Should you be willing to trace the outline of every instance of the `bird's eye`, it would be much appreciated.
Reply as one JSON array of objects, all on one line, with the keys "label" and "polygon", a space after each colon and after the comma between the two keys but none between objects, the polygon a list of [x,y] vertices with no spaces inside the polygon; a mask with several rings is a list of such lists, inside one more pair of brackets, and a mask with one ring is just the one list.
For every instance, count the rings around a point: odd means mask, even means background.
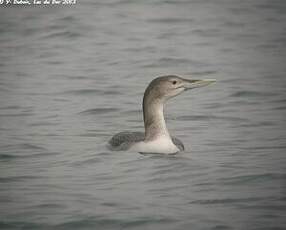
[{"label": "bird's eye", "polygon": [[171,82],[173,83],[174,86],[177,82],[176,80],[175,80]]}]

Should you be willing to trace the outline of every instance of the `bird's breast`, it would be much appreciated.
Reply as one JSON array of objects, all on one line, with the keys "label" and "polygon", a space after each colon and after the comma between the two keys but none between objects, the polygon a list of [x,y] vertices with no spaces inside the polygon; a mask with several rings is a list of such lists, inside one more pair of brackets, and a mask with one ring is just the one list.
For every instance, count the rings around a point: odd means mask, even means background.
[{"label": "bird's breast", "polygon": [[172,154],[176,153],[180,151],[174,144],[169,136],[160,136],[155,139],[151,141],[141,141],[136,143],[132,146],[130,150],[139,152],[144,153],[157,153],[168,154]]}]

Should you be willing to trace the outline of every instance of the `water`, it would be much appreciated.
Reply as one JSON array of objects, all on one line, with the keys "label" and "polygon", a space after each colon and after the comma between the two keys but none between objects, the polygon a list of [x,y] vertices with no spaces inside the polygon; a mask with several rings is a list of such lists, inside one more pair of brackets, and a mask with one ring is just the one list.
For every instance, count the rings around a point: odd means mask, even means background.
[{"label": "water", "polygon": [[[109,0],[105,1],[78,1],[76,6],[56,7],[1,7],[0,12],[0,172],[0,229],[7,229],[285,229],[286,192],[286,151],[286,68],[285,64],[286,56],[286,1],[221,1],[168,1],[164,0],[142,1]],[[197,78],[216,78],[218,82],[207,87],[186,92],[168,103],[166,110],[166,120],[171,133],[184,141],[186,151],[175,156],[146,156],[131,152],[110,152],[104,145],[114,133],[125,130],[143,131],[141,108],[142,95],[147,84],[152,78],[166,74],[175,74]]]}]

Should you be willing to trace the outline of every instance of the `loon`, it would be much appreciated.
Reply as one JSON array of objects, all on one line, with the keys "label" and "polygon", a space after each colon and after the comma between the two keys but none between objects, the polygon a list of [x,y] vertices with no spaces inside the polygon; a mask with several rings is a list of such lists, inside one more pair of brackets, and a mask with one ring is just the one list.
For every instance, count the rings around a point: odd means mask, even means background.
[{"label": "loon", "polygon": [[115,134],[108,142],[108,148],[115,151],[124,151],[129,150],[141,153],[151,153],[174,154],[184,150],[184,146],[182,142],[169,134],[165,121],[163,111],[165,102],[169,99],[178,95],[187,90],[200,87],[206,86],[216,81],[215,79],[206,79],[202,80],[186,79],[175,75],[159,76],[150,82],[145,91],[143,99],[143,113],[145,132],[132,132],[126,131]]}]

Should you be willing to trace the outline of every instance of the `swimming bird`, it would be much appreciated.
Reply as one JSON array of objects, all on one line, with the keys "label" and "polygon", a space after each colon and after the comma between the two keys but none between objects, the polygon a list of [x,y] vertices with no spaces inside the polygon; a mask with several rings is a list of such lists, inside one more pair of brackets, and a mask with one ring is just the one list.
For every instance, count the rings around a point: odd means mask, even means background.
[{"label": "swimming bird", "polygon": [[185,91],[196,88],[206,86],[216,81],[213,79],[197,80],[191,79],[185,79],[175,75],[159,76],[150,82],[145,91],[143,99],[143,113],[145,132],[130,132],[128,131],[117,133],[109,140],[108,145],[109,149],[119,151],[130,150],[142,153],[153,153],[174,154],[184,150],[184,145],[179,139],[170,135],[165,122],[163,111],[165,102],[169,99],[178,95]]}]

